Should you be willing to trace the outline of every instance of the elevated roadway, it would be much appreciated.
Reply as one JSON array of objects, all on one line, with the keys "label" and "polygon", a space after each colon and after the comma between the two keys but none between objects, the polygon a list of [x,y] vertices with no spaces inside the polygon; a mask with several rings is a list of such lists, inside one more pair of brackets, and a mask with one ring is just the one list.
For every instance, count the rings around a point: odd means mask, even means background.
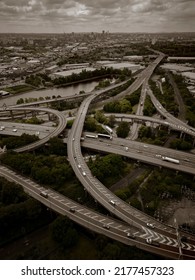
[{"label": "elevated roadway", "polygon": [[148,86],[147,91],[147,93],[150,97],[152,102],[156,109],[167,121],[173,123],[171,124],[175,124],[175,128],[176,130],[176,126],[179,130],[181,130],[186,133],[194,137],[195,137],[195,128],[192,127],[188,125],[182,121],[174,117],[174,116],[167,112],[167,111],[157,99],[153,93]]},{"label": "elevated roadway", "polygon": [[[141,229],[145,229],[147,224],[146,222],[149,217],[143,213],[133,208],[117,197],[112,193],[98,180],[91,173],[83,158],[81,151],[80,140],[84,123],[85,117],[89,106],[94,97],[90,96],[83,101],[80,107],[76,118],[72,127],[71,132],[68,138],[68,156],[73,169],[76,175],[87,191],[101,204],[111,212],[115,214],[115,215],[129,224],[133,225]],[[152,230],[157,234],[165,235],[169,237],[175,235],[175,231],[170,227],[162,224],[155,220],[150,217],[152,225],[156,228]]]},{"label": "elevated roadway", "polygon": [[[48,113],[52,114],[56,116],[58,120],[58,126],[49,134],[43,138],[35,142],[28,145],[24,146],[20,148],[15,149],[14,151],[18,152],[31,151],[39,147],[48,142],[50,138],[57,136],[65,129],[66,125],[67,122],[65,117],[61,112],[54,110],[46,108],[30,108],[31,111],[39,111]],[[9,108],[5,108],[7,109],[2,111],[4,112],[12,111],[29,111],[29,108],[17,108],[13,107],[11,109]]]},{"label": "elevated roadway", "polygon": [[[84,160],[81,151],[80,143],[80,139],[82,131],[85,118],[89,105],[94,97],[90,96],[85,100],[82,103],[79,109],[77,116],[75,120],[68,139],[68,156],[73,169],[76,175],[83,185],[88,192],[101,204],[110,211],[123,220],[129,224],[133,224],[141,228],[146,226],[146,215],[142,213],[139,213],[139,218],[136,218],[135,212],[137,211],[121,200],[112,193],[100,182],[95,178],[94,178]],[[153,220],[155,224],[155,232],[162,234],[173,234],[172,229]]]},{"label": "elevated roadway", "polygon": [[[12,182],[19,184],[24,188],[25,192],[51,209],[59,213],[68,217],[79,224],[97,233],[106,235],[106,236],[130,246],[135,246],[140,249],[145,250],[158,255],[164,256],[165,258],[176,259],[180,257],[184,259],[195,259],[194,251],[195,253],[195,239],[191,239],[191,236],[188,237],[189,241],[181,243],[181,252],[178,250],[178,242],[176,236],[172,237],[168,237],[161,235],[157,235],[152,229],[146,228],[141,230],[131,225],[131,226],[123,222],[101,214],[95,211],[77,203],[67,198],[51,189],[47,189],[31,180],[20,175],[10,170],[6,167],[0,165],[0,175]],[[159,246],[157,247],[146,243],[146,238],[152,238],[159,242]],[[44,198],[41,194],[43,192],[48,195]],[[129,234],[135,237],[130,239]],[[179,254],[182,252],[182,256]]]},{"label": "elevated roadway", "polygon": [[[155,220],[151,217],[133,208],[107,190],[104,185],[95,178],[94,178],[86,164],[81,153],[80,140],[81,135],[86,114],[89,106],[93,99],[105,91],[99,91],[99,92],[88,97],[82,103],[80,107],[69,137],[68,140],[68,156],[71,164],[76,175],[83,185],[86,190],[98,201],[106,208],[116,216],[117,216],[130,226],[137,229],[140,234],[137,240],[128,240],[129,244],[137,244],[138,247],[141,246],[149,247],[149,250],[158,251],[158,253],[167,257],[174,258],[179,255],[178,250],[178,244],[176,238],[175,228],[163,224]],[[194,245],[192,240],[192,245],[183,244],[182,253],[184,258],[194,258]],[[142,242],[139,238],[145,239],[149,236],[159,242],[161,246],[157,248],[151,245]],[[44,203],[50,203],[53,207],[58,208],[58,212],[62,211],[60,206],[53,206],[53,202],[49,200],[51,195],[53,200],[53,196],[49,192],[49,199],[44,197]],[[148,67],[148,71],[152,71],[163,57],[159,57],[159,62],[158,59],[151,65]],[[104,231],[110,234],[112,227],[107,227],[103,224]],[[88,221],[88,228],[92,228],[86,217],[82,223],[85,226]],[[146,77],[143,74],[140,83],[143,83]],[[16,182],[22,183],[20,178],[16,178]],[[69,209],[69,216],[73,215],[73,211]],[[147,223],[152,224],[152,227],[148,228]],[[120,228],[122,221],[119,226],[113,230]],[[38,195],[36,192],[35,196],[38,200]],[[92,229],[94,230],[97,228],[93,225]],[[6,176],[4,171],[0,171]],[[148,74],[146,70],[145,75]],[[42,191],[40,188],[38,192]],[[57,126],[61,128],[61,125]],[[6,177],[10,178],[10,175]],[[166,254],[163,252],[166,251]],[[58,198],[59,194],[57,194]],[[127,236],[125,236],[126,240]]]},{"label": "elevated roadway", "polygon": [[[85,138],[85,140],[81,142],[81,146],[86,148],[104,152],[109,153],[113,153],[117,154],[142,162],[152,165],[163,167],[190,174],[195,175],[195,158],[194,154],[180,151],[174,150],[167,148],[154,145],[141,143],[141,142],[124,139],[112,137],[114,138],[111,140],[103,140],[102,138],[100,142],[98,139],[91,139]],[[162,160],[162,156],[174,158],[179,160],[179,164],[169,162]]]}]

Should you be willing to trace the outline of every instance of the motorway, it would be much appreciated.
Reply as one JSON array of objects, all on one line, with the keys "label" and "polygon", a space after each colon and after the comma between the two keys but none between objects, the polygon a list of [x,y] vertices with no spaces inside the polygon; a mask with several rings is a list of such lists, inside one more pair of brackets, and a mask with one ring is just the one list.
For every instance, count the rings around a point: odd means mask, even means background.
[{"label": "motorway", "polygon": [[[101,142],[97,139],[90,139],[85,136],[85,140],[81,142],[81,146],[87,148],[108,153],[112,153],[121,155],[135,160],[138,162],[143,162],[152,165],[163,167],[190,174],[195,175],[195,158],[194,154],[187,153],[175,150],[154,145],[141,143],[141,142],[124,139],[112,137],[114,138],[111,140],[101,139]],[[178,164],[173,163],[162,160],[162,156],[165,156],[177,159],[181,162]],[[86,133],[84,135],[88,134],[90,133]],[[94,135],[92,133],[89,134]]]},{"label": "motorway", "polygon": [[[111,192],[98,180],[91,173],[83,158],[81,150],[80,141],[81,136],[83,128],[85,117],[87,113],[88,108],[91,102],[94,98],[94,96],[88,96],[82,103],[78,111],[77,116],[74,122],[72,127],[71,132],[68,138],[68,157],[71,165],[77,177],[80,181],[84,187],[94,198],[96,200],[111,212],[115,215],[129,224],[137,227],[141,229],[146,228],[147,222],[149,218],[151,222],[155,227],[155,233],[160,234],[166,236],[175,236],[175,230],[171,227],[164,225],[130,206],[126,203],[117,197]],[[143,76],[143,82],[145,80]],[[109,148],[112,149],[112,147]]]},{"label": "motorway", "polygon": [[[184,123],[180,124],[182,123],[176,121],[177,119],[173,117],[175,119],[170,118],[166,119],[160,119],[146,116],[135,114],[137,115],[127,114],[123,114],[115,113],[109,114],[111,113],[106,113],[105,116],[107,116],[114,115],[116,119],[121,119],[121,118],[126,121],[130,121],[132,120],[139,121],[143,121],[157,124],[169,127],[171,129],[177,131],[182,132],[191,136],[195,137],[195,133],[193,130],[193,128],[184,126],[186,124]],[[161,108],[162,110],[163,106],[162,108],[158,101],[158,107],[160,106]],[[166,114],[162,115],[165,116],[165,115]],[[159,112],[161,112],[160,110]]]},{"label": "motorway", "polygon": [[2,122],[0,119],[0,127],[2,126],[5,128],[2,130],[0,130],[0,135],[18,136],[18,137],[25,133],[29,135],[36,135],[41,139],[42,139],[49,135],[48,134],[52,133],[55,128],[56,127],[41,124],[39,125],[32,124],[11,122],[6,121]]},{"label": "motorway", "polygon": [[[67,198],[51,189],[46,189],[33,181],[18,174],[4,166],[0,166],[0,175],[12,182],[19,184],[23,187],[25,192],[47,206],[49,208],[63,215],[67,216],[74,221],[91,230],[95,231],[96,233],[103,234],[111,238],[130,246],[135,246],[138,248],[148,251],[152,253],[159,254],[160,249],[160,254],[166,258],[176,259],[180,258],[189,259],[195,259],[193,252],[195,252],[195,240],[189,235],[188,240],[190,241],[181,243],[182,253],[181,257],[178,247],[178,242],[176,236],[171,237],[161,235],[163,234],[158,234],[154,231],[146,227],[138,228],[132,225],[127,224],[117,220],[107,215],[103,215],[94,211]],[[159,247],[152,246],[146,243],[146,238],[151,238],[159,243]],[[40,195],[41,192],[47,193],[48,197],[46,198]],[[132,235],[135,237],[133,238],[128,237],[128,234]]]},{"label": "motorway", "polygon": [[[95,98],[106,91],[102,90],[95,93],[86,98],[82,103],[79,109],[68,139],[68,157],[71,165],[76,175],[84,187],[95,199],[112,213],[125,222],[117,221],[116,227],[113,221],[105,220],[105,217],[102,218],[101,225],[97,225],[97,220],[91,220],[92,216],[95,217],[99,214],[93,212],[88,212],[77,221],[88,228],[104,234],[129,245],[136,245],[136,247],[153,252],[168,258],[177,258],[182,257],[185,259],[191,259],[195,258],[195,237],[188,235],[188,243],[178,241],[175,228],[163,224],[149,216],[134,208],[117,197],[112,193],[100,182],[92,175],[83,158],[81,151],[80,140],[87,111],[90,104]],[[52,190],[48,190],[48,198],[43,198],[40,193],[44,188],[30,183],[28,179],[22,179],[21,175],[17,175],[13,172],[10,176],[9,170],[4,167],[0,167],[0,173],[8,179],[16,182],[22,184],[26,191],[31,195],[56,211],[64,214],[76,221],[75,215],[70,208],[72,209],[73,204],[80,208],[74,208],[80,215],[82,211],[77,211],[84,208],[84,207],[68,200]],[[154,62],[145,69],[134,83],[130,86],[131,90],[135,89],[146,81],[147,75],[151,74],[157,65],[162,59],[164,55],[160,55]],[[59,119],[59,126],[51,134],[39,141],[41,146],[45,142],[46,138],[50,138],[60,133],[65,127],[66,121],[63,115],[60,113],[57,115]],[[145,241],[147,237],[159,242],[159,248],[145,243]],[[127,231],[133,228],[133,233],[136,235],[136,239],[130,240],[127,236]],[[37,147],[37,142],[28,146],[28,151]],[[15,150],[18,152],[26,151],[26,147]],[[126,156],[127,152],[122,147],[121,150]],[[182,256],[178,247],[181,246]],[[153,225],[148,227],[147,223]],[[107,152],[109,147],[106,144]],[[117,87],[115,85],[109,88]],[[38,110],[36,107],[32,110]],[[29,185],[24,186],[27,182]],[[24,108],[19,109],[24,111]],[[39,109],[44,111],[46,109]],[[109,149],[115,149],[111,147]],[[159,161],[158,157],[156,160]]]},{"label": "motorway", "polygon": [[[99,151],[114,153],[118,154],[146,163],[153,165],[162,166],[166,168],[170,168],[177,171],[182,171],[191,174],[195,174],[195,158],[193,154],[183,152],[154,145],[148,144],[147,145],[143,143],[135,141],[113,137],[112,143],[110,140],[101,140],[101,142],[96,139],[90,140],[92,139],[85,138],[85,141],[80,143],[83,147],[88,148]],[[46,142],[48,141],[46,137],[51,137],[55,128],[41,125],[35,125],[25,124],[10,122],[6,122],[6,128],[0,133],[3,135],[19,136],[25,133],[33,135],[39,132],[39,138]],[[164,125],[165,122],[167,126],[168,125],[166,121],[159,119],[154,119],[149,117],[132,115],[120,114],[115,114],[116,119],[121,117],[125,120],[132,119],[148,121],[158,123]],[[163,156],[167,156],[178,159],[180,162],[179,166],[162,160],[159,155]],[[169,126],[174,127],[170,122]],[[125,147],[128,147],[128,151],[125,150]],[[0,122],[0,125],[5,124],[5,123]],[[33,148],[36,148],[37,142]],[[16,127],[17,131],[13,132]],[[94,135],[93,132],[89,134]],[[109,116],[111,114],[105,114]],[[63,141],[66,143],[66,139]],[[26,148],[28,149],[28,145]],[[38,144],[39,147],[39,141]]]},{"label": "motorway", "polygon": [[[57,136],[65,129],[67,122],[66,118],[65,117],[61,112],[54,110],[46,108],[30,108],[31,111],[35,111],[44,112],[55,115],[58,119],[58,126],[49,134],[43,138],[35,142],[28,145],[24,146],[20,148],[15,149],[14,151],[18,152],[31,151],[39,147],[48,142],[50,138]],[[29,108],[18,108],[12,107],[11,109],[9,108],[5,108],[7,109],[0,112],[9,112],[10,110],[15,111],[29,111]]]},{"label": "motorway", "polygon": [[[180,124],[175,124],[175,119],[173,124],[170,120],[151,117],[146,116],[142,115],[114,113],[105,113],[104,115],[107,117],[114,115],[116,120],[122,121],[120,120],[131,122],[140,122],[140,121],[153,123],[154,124],[162,125],[168,127],[173,130],[185,133],[194,137],[195,136],[195,132],[191,129],[187,129]],[[6,129],[0,132],[4,135],[19,136],[20,136],[24,133],[31,134],[29,135],[34,135],[38,131],[40,132],[39,137],[41,139],[43,138],[52,132],[53,132],[54,128],[47,125],[34,125],[22,123],[23,124],[9,121],[4,122],[0,119],[0,125],[4,126],[6,123]],[[17,128],[17,132],[13,132],[13,128]],[[74,117],[71,118],[67,117],[67,120],[72,119],[74,119]]]},{"label": "motorway", "polygon": [[[172,169],[178,171],[182,171],[191,174],[195,174],[195,158],[193,154],[166,148],[154,145],[148,144],[147,145],[141,142],[124,139],[113,137],[113,141],[101,139],[101,143],[97,138],[92,140],[85,137],[85,141],[80,143],[82,147],[89,148],[98,151],[114,153],[122,155],[136,160],[142,162],[147,163],[152,165],[161,166]],[[46,141],[45,137],[51,137],[51,135],[55,129],[55,127],[50,127],[42,125],[36,125],[24,124],[12,122],[6,122],[5,129],[1,131],[1,135],[21,136],[24,132],[31,135],[35,135],[38,131],[40,135],[37,135],[40,139],[44,139],[44,143]],[[115,114],[116,119],[121,117],[125,120],[141,120],[153,122],[172,127],[175,127],[171,123],[167,124],[167,122],[161,119],[154,119],[149,117],[143,116],[120,114]],[[164,156],[168,156],[179,160],[180,164],[178,165],[171,163],[163,161],[159,155]],[[88,134],[95,135],[95,134],[86,132],[84,135]],[[5,126],[5,122],[0,122],[0,126],[4,124]],[[64,139],[64,143],[68,143],[66,139]],[[128,151],[126,151],[125,147],[128,147]],[[16,127],[17,131],[13,132]],[[106,114],[107,117],[111,114]]]},{"label": "motorway", "polygon": [[175,128],[176,127],[186,133],[194,137],[195,135],[195,128],[192,127],[188,125],[182,121],[174,117],[174,116],[167,112],[167,111],[157,99],[149,87],[148,85],[147,92],[147,93],[150,97],[153,104],[158,112],[168,120],[166,121],[173,123],[171,124],[175,124]]}]

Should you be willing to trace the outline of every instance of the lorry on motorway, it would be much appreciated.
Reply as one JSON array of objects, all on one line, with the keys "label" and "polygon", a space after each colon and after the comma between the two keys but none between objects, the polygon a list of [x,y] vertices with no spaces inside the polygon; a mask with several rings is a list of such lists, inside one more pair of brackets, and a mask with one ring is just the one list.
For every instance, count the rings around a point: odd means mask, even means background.
[{"label": "lorry on motorway", "polygon": [[85,137],[90,138],[97,139],[99,137],[96,135],[86,134]]},{"label": "lorry on motorway", "polygon": [[104,138],[112,140],[112,136],[111,135],[98,133],[98,135],[97,133],[98,138]]},{"label": "lorry on motorway", "polygon": [[109,126],[105,125],[105,129],[108,133],[112,134],[113,132],[113,131]]},{"label": "lorry on motorway", "polygon": [[167,161],[172,163],[179,164],[179,160],[172,158],[164,156],[162,156],[162,160]]}]

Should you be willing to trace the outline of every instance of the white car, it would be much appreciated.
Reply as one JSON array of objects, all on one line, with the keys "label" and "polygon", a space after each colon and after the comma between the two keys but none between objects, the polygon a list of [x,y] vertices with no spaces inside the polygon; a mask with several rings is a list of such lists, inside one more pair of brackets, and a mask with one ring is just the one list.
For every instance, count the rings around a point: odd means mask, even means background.
[{"label": "white car", "polygon": [[127,233],[127,237],[133,239],[135,239],[135,235],[131,233]]},{"label": "white car", "polygon": [[110,226],[105,224],[103,224],[103,228],[108,229],[110,229]]},{"label": "white car", "polygon": [[153,228],[154,229],[155,228],[154,224],[148,223],[147,222],[147,227]]},{"label": "white car", "polygon": [[17,132],[17,129],[14,129],[11,131],[16,132]]},{"label": "white car", "polygon": [[117,204],[112,200],[110,200],[110,203],[115,206]]},{"label": "white car", "polygon": [[147,243],[154,246],[159,247],[160,245],[160,243],[151,239],[152,238],[147,238],[146,240],[146,244]]},{"label": "white car", "polygon": [[162,156],[163,155],[157,154],[156,153],[156,157],[161,158]]},{"label": "white car", "polygon": [[152,244],[152,239],[148,238],[146,239],[146,243],[151,244]]}]

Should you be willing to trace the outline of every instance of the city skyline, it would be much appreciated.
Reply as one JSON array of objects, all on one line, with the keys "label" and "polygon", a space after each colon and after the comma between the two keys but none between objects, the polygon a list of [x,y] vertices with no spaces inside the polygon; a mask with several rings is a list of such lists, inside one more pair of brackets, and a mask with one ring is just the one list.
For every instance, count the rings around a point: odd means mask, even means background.
[{"label": "city skyline", "polygon": [[134,32],[161,33],[159,32],[193,32],[195,23],[194,17],[195,11],[195,2],[190,0],[123,0],[119,1],[113,0],[101,0],[97,1],[89,0],[66,0],[55,0],[54,4],[52,0],[28,0],[20,0],[19,3],[13,0],[2,0],[0,3],[0,33],[40,33],[85,32],[100,32],[103,30],[111,32],[125,32],[129,33]]}]

